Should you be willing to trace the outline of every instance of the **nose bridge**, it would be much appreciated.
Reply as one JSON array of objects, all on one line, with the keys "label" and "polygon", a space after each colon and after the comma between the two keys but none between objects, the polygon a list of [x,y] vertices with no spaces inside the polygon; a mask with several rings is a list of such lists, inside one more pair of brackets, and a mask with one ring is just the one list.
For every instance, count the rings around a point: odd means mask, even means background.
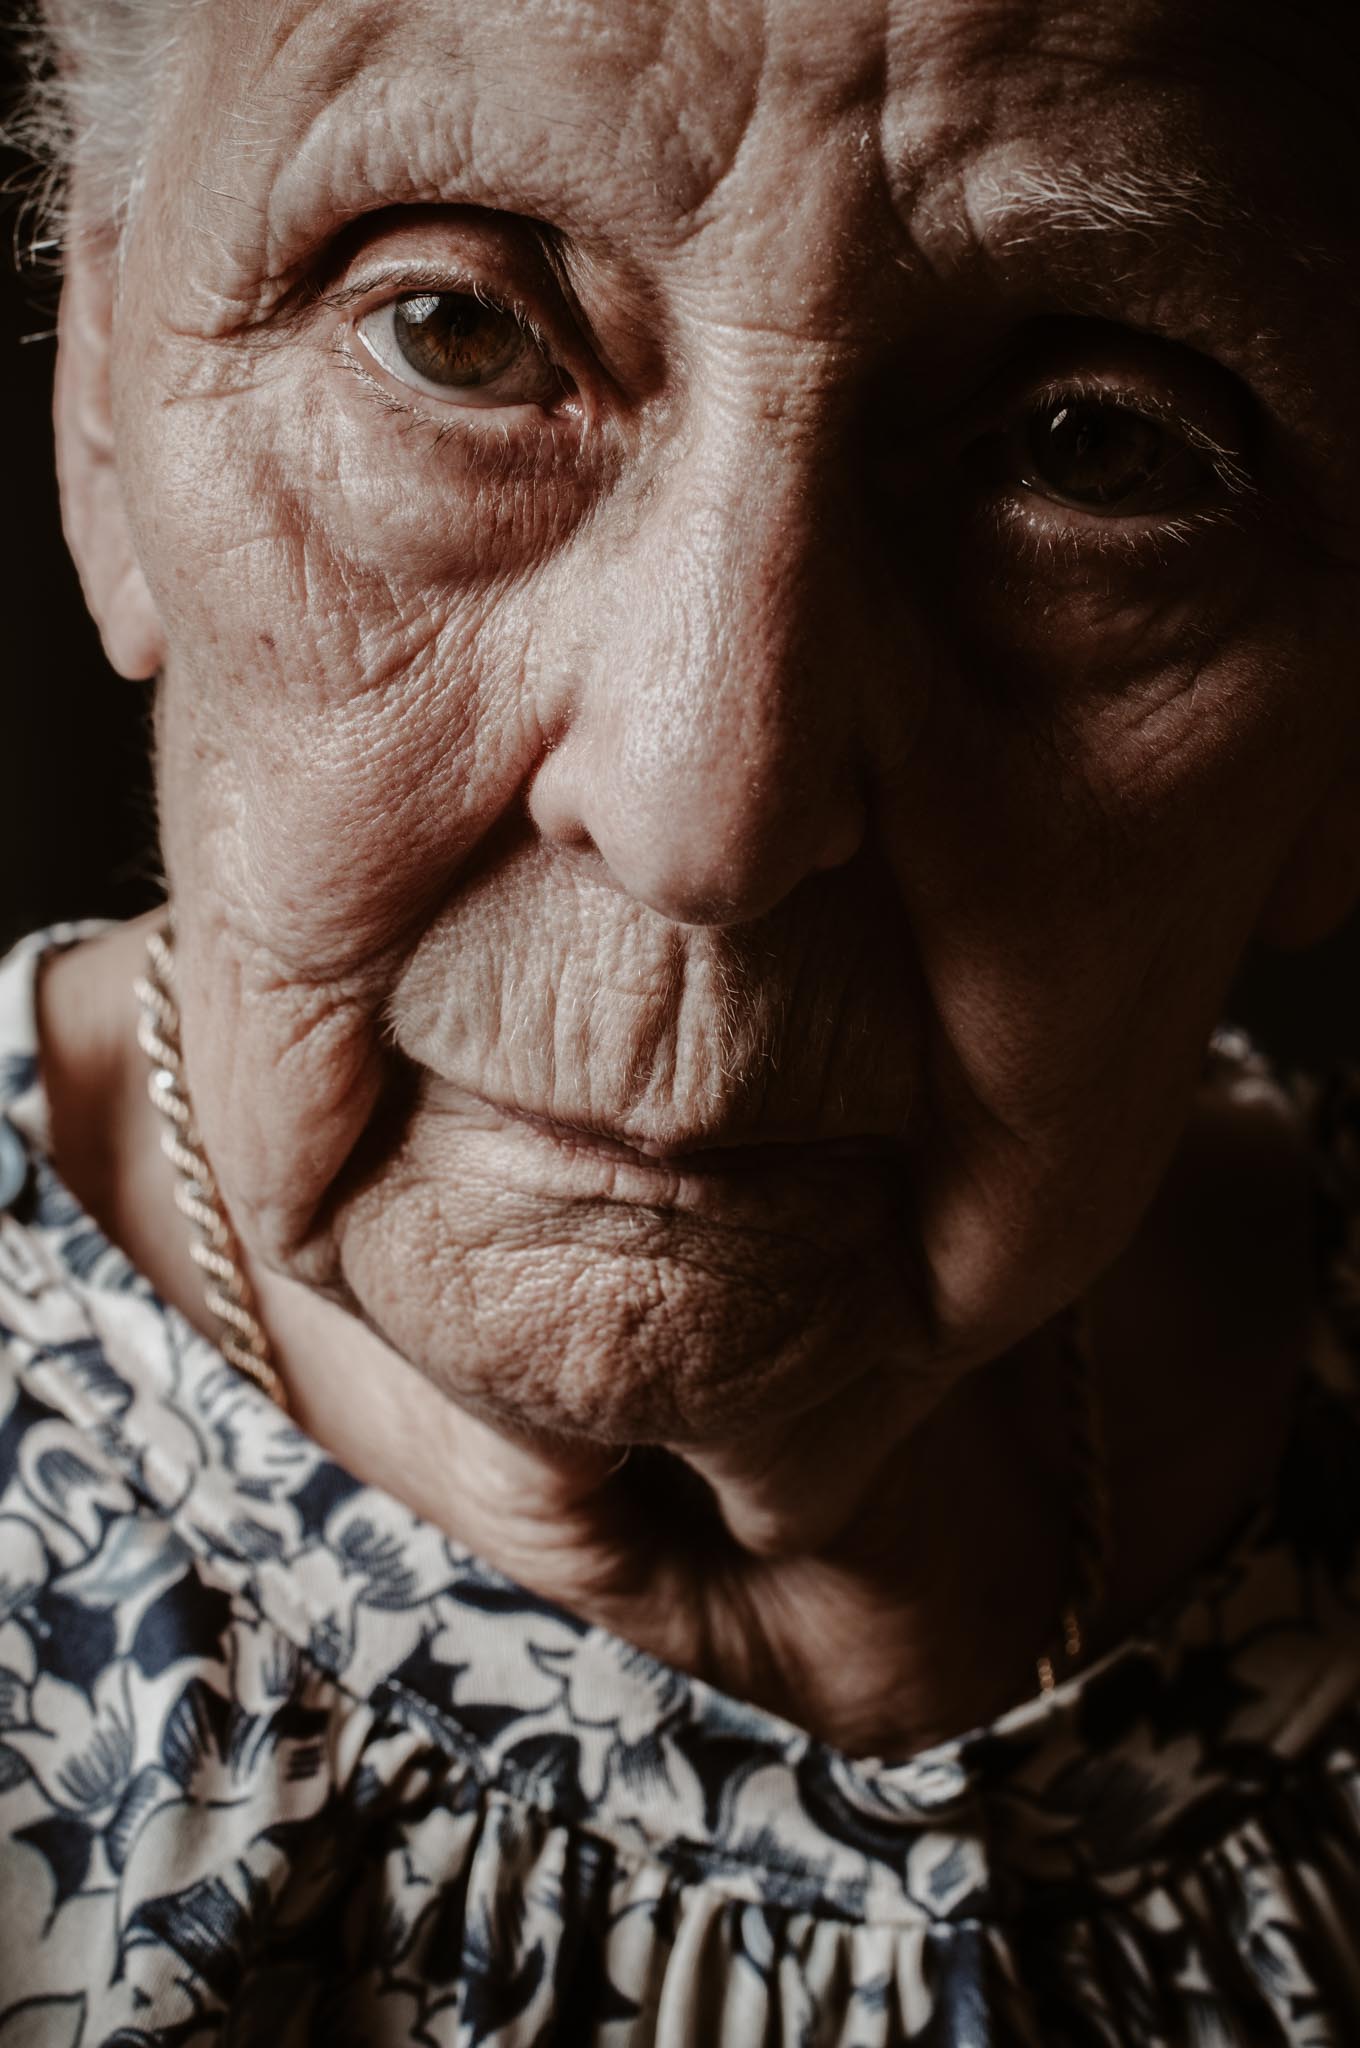
[{"label": "nose bridge", "polygon": [[569,734],[548,761],[530,803],[543,830],[591,840],[621,885],[683,922],[716,922],[746,919],[774,906],[806,873],[850,858],[863,830],[863,798],[856,766],[856,709],[862,687],[845,623],[854,606],[850,553],[836,529],[825,432],[807,418],[774,417],[768,404],[739,407],[728,401],[639,506],[630,544],[615,559]]},{"label": "nose bridge", "polygon": [[677,471],[646,548],[654,552],[661,605],[638,626],[653,643],[652,675],[657,692],[673,699],[677,740],[683,733],[716,772],[742,757],[753,771],[792,767],[791,748],[826,721],[830,703],[816,692],[820,632],[818,610],[836,604],[838,579],[826,558],[828,538],[808,439],[763,418],[730,425]]}]

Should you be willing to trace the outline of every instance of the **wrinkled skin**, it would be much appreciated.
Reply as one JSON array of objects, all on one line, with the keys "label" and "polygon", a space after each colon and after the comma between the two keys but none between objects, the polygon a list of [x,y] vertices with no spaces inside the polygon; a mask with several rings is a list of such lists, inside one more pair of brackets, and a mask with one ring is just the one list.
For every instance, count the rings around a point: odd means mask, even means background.
[{"label": "wrinkled skin", "polygon": [[[156,674],[164,846],[175,905],[185,1041],[199,1116],[305,1420],[360,1466],[549,1591],[854,1743],[903,1741],[1000,1704],[1024,1677],[1061,1579],[1049,1319],[1098,1282],[1142,1304],[1165,1367],[1113,1337],[1102,1365],[1131,1460],[1168,1474],[1258,1344],[1240,1453],[1187,1500],[1131,1609],[1229,1523],[1275,1429],[1294,1316],[1269,1273],[1217,1371],[1185,1383],[1185,1289],[1152,1280],[1210,1027],[1251,932],[1303,943],[1338,920],[1356,891],[1356,449],[1349,58],[1285,9],[1186,11],[1177,0],[845,0],[644,0],[234,0],[200,13],[153,137],[148,181],[117,275],[90,224],[66,296],[59,419],[69,528],[112,657],[130,675]],[[1141,409],[1194,455],[1182,496],[1126,515],[1065,504],[1025,471],[1014,427],[1051,390]],[[524,312],[544,338],[500,388],[431,395],[374,360],[359,329],[399,295],[475,286]],[[780,1646],[824,1626],[813,1584],[832,1588],[856,1705],[830,1701]],[[148,1167],[115,1173],[103,1204],[155,1264],[157,1193]],[[941,1589],[990,1608],[992,1655],[940,1624]],[[626,1445],[666,1447],[640,1502],[613,1469]],[[707,1566],[685,1556],[701,1510],[685,1468],[706,1482]],[[154,1138],[130,1106],[118,1147],[144,1160]],[[83,973],[111,990],[127,963],[117,948]],[[887,1615],[899,1649],[865,1647]]]}]

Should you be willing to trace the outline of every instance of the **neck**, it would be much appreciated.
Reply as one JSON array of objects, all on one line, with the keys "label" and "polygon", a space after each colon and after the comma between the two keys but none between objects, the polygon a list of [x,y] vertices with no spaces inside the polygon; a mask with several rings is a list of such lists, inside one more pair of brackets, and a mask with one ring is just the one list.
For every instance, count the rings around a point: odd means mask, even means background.
[{"label": "neck", "polygon": [[1056,1452],[1036,1420],[1060,1412],[1052,1347],[1043,1341],[975,1376],[888,1449],[866,1458],[876,1400],[871,1386],[850,1414],[818,1414],[780,1439],[723,1446],[721,1452],[611,1449],[515,1437],[454,1405],[372,1334],[302,1289],[264,1278],[261,1296],[300,1425],[353,1469],[533,1590],[729,1692],[767,1706],[854,1753],[905,1750],[986,1717],[1034,1690],[1036,1654],[1051,1638],[1067,1562],[1067,1492]]},{"label": "neck", "polygon": [[[882,1434],[882,1415],[900,1410],[900,1394],[867,1374],[836,1402],[781,1430],[717,1446],[634,1451],[521,1437],[461,1409],[354,1317],[285,1279],[254,1274],[259,1303],[297,1422],[343,1464],[539,1594],[853,1753],[903,1753],[986,1720],[1034,1691],[1037,1655],[1049,1646],[1068,1583],[1072,1492],[1055,1342],[1044,1330]],[[1220,1540],[1266,1483],[1278,1448],[1307,1319],[1305,1205],[1298,1147],[1279,1118],[1253,1123],[1217,1110],[1198,1121],[1140,1234],[1094,1298],[1095,1366],[1107,1421],[1115,1520],[1110,1592],[1091,1648],[1120,1635]],[[140,965],[143,933],[132,928],[57,959],[44,976],[40,1020],[57,1161],[76,1194],[169,1300],[212,1336],[128,1022],[127,988]]]}]

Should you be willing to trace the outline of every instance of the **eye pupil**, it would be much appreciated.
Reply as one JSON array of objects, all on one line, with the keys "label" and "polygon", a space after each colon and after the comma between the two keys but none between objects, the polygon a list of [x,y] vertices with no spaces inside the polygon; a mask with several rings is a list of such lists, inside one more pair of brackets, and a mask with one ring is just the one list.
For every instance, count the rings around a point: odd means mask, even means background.
[{"label": "eye pupil", "polygon": [[1028,453],[1033,469],[1032,486],[1075,505],[1106,509],[1118,507],[1153,490],[1167,464],[1173,444],[1161,426],[1124,406],[1070,402],[1036,412],[1029,424]]},{"label": "eye pupil", "polygon": [[514,316],[467,293],[418,293],[398,301],[393,309],[393,336],[400,354],[410,367],[432,382],[454,388],[469,388],[486,382],[502,372],[518,355],[525,340]]}]

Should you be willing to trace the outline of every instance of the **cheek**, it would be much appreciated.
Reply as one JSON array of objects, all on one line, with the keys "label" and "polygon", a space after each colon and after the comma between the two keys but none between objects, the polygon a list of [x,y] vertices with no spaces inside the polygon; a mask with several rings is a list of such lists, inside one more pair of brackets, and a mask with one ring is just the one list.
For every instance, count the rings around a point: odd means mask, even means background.
[{"label": "cheek", "polygon": [[[220,446],[232,414],[209,416],[210,433],[179,437],[164,458],[169,480],[149,501],[192,514],[155,523],[141,536],[170,645],[158,713],[167,865],[179,895],[213,892],[243,931],[314,975],[340,975],[421,925],[471,851],[513,798],[539,745],[532,694],[526,686],[533,640],[513,591],[458,577],[445,546],[441,574],[431,571],[428,518],[423,549],[411,544],[414,519],[338,461],[298,487],[287,451],[251,449],[261,424],[250,418]],[[196,488],[185,439],[200,470],[220,458],[229,482],[219,489]]]},{"label": "cheek", "polygon": [[249,1243],[272,1263],[295,1266],[301,1246],[325,1278],[319,1215],[332,1183],[370,1128],[392,1079],[384,1049],[384,1005],[405,958],[468,858],[511,804],[538,742],[525,676],[531,650],[512,597],[427,577],[403,555],[404,528],[341,465],[300,487],[256,420],[229,406],[162,449],[159,482],[140,499],[156,509],[140,536],[170,645],[156,710],[163,852],[175,907],[186,1049],[205,1138]]},{"label": "cheek", "polygon": [[[1230,578],[1201,563],[1205,595],[1196,607],[1178,577],[1142,594],[1090,572],[1083,590],[1036,578],[1021,604],[989,591],[969,625],[962,656],[970,688],[937,695],[917,786],[903,792],[892,858],[931,980],[967,1043],[985,1024],[997,1039],[973,1064],[1014,1111],[1030,1087],[1041,1101],[1109,1056],[1132,1060],[1152,1041],[1182,1047],[1208,1025],[1275,878],[1333,773],[1350,691],[1345,658],[1353,593],[1333,576],[1260,551]],[[916,841],[930,849],[921,887]],[[1044,1030],[1021,1051],[1032,1019]]]},{"label": "cheek", "polygon": [[[1146,692],[1046,701],[1021,725],[1010,709],[933,736],[927,757],[967,761],[943,792],[920,781],[892,854],[926,987],[928,1087],[920,1138],[923,1234],[940,1289],[942,1321],[991,1300],[1005,1314],[1032,1283],[1032,1312],[1046,1313],[1063,1299],[1064,1270],[1079,1284],[1119,1251],[1151,1196],[1182,1131],[1208,1036],[1272,882],[1325,780],[1328,719],[1317,710],[1337,684],[1319,649],[1300,649],[1297,633],[1261,621],[1172,687],[1163,675]],[[1341,629],[1318,624],[1334,670]]]},{"label": "cheek", "polygon": [[175,952],[183,1047],[197,1122],[238,1231],[254,1255],[272,1268],[320,1285],[333,1277],[323,1212],[337,1177],[358,1147],[372,1142],[391,1079],[383,1047],[381,1011],[386,977],[380,965],[340,982],[311,983],[281,971],[267,949],[224,920],[215,898],[175,898]]}]

